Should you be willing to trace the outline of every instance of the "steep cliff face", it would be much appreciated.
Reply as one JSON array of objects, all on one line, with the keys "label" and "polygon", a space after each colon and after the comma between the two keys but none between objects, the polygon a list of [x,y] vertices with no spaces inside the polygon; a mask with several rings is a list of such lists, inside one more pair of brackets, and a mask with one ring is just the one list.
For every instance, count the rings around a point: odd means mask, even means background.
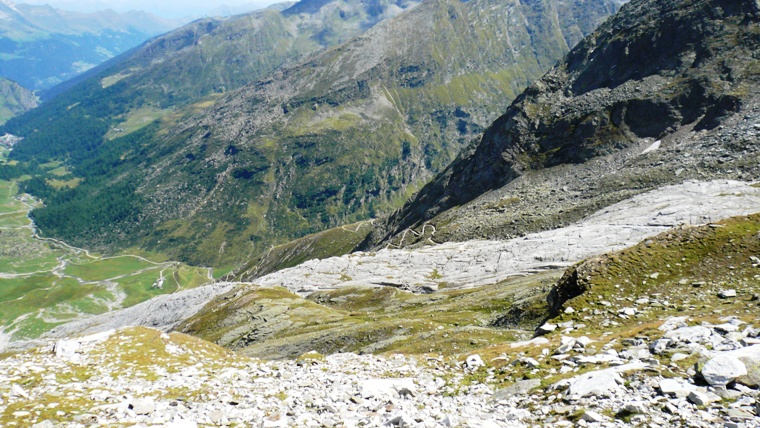
[{"label": "steep cliff face", "polygon": [[15,82],[0,77],[0,124],[17,115],[36,107],[38,102],[36,96],[30,91]]},{"label": "steep cliff face", "polygon": [[[86,160],[94,165],[115,161],[112,168],[88,180],[116,187],[129,183],[126,197],[134,197],[130,216],[72,229],[75,220],[60,223],[101,194],[102,186],[77,188],[75,198],[47,200],[48,207],[34,214],[42,230],[71,239],[112,246],[138,243],[198,263],[226,263],[268,250],[270,245],[333,226],[367,218],[400,206],[404,199],[448,163],[461,148],[479,134],[529,82],[543,74],[578,38],[617,8],[611,1],[558,2],[429,0],[392,19],[383,20],[361,36],[301,62],[280,69],[265,78],[209,102],[178,111],[163,122],[98,148]],[[31,156],[35,145],[49,149],[30,135],[16,155]],[[322,5],[318,13],[327,13],[329,7]]]},{"label": "steep cliff face", "polygon": [[[687,178],[722,177],[754,177],[758,170],[746,157],[756,151],[754,124],[756,117],[760,40],[760,6],[754,1],[691,0],[687,1],[637,0],[624,5],[619,12],[570,52],[563,61],[527,89],[487,131],[480,143],[467,150],[373,234],[367,243],[410,244],[392,238],[399,232],[428,221],[439,226],[435,237],[440,240],[511,236],[576,220],[589,211],[644,190]],[[641,151],[653,143],[653,147],[643,155]]]}]

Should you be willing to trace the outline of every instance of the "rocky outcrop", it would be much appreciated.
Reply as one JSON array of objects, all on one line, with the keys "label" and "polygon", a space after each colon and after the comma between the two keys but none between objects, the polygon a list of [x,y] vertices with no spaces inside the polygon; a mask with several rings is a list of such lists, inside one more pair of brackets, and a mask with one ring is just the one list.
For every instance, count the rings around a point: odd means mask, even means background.
[{"label": "rocky outcrop", "polygon": [[12,117],[25,112],[38,106],[38,100],[34,93],[14,82],[0,77],[0,125]]},{"label": "rocky outcrop", "polygon": [[754,153],[755,124],[759,122],[755,62],[749,58],[760,49],[756,29],[760,20],[760,12],[755,1],[699,0],[633,0],[622,7],[621,11],[575,48],[545,76],[527,89],[487,131],[480,143],[461,153],[458,159],[399,210],[365,244],[365,248],[387,242],[405,245],[421,241],[401,234],[409,227],[419,232],[424,222],[436,225],[440,239],[459,240],[481,237],[507,237],[568,223],[602,206],[654,187],[700,176],[733,178],[745,174],[756,177],[758,169],[742,160],[747,151]]}]

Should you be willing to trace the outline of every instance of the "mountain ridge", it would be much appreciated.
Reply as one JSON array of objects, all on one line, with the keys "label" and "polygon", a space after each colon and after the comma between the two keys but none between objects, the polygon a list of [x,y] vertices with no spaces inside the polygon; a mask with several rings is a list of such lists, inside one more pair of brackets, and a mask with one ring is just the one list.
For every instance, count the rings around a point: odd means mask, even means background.
[{"label": "mountain ridge", "polygon": [[0,61],[0,75],[15,81],[32,90],[47,89],[135,46],[151,37],[175,28],[177,23],[142,12],[131,12],[119,14],[112,11],[85,14],[60,10],[47,5],[39,6],[8,2],[0,4],[0,33],[4,40],[0,49],[4,57]]},{"label": "mountain ridge", "polygon": [[[447,226],[439,228],[438,239],[469,239],[485,236],[513,236],[565,224],[600,206],[656,186],[704,176],[733,178],[758,172],[739,156],[742,150],[754,151],[753,146],[712,142],[728,133],[717,126],[730,119],[737,129],[747,129],[757,101],[752,82],[756,80],[751,52],[757,49],[756,29],[758,12],[756,3],[693,1],[688,9],[675,2],[661,1],[646,11],[647,1],[628,2],[615,17],[604,23],[597,31],[569,53],[566,59],[526,90],[486,132],[480,144],[463,152],[455,162],[374,232],[361,248],[394,241],[403,230],[432,221]],[[678,153],[697,155],[699,145],[688,139],[691,132],[707,152],[725,151],[724,158],[736,164],[739,170],[727,168],[712,157],[702,169],[679,168]],[[641,157],[641,151],[661,139],[662,147]],[[670,165],[671,171],[661,165],[651,168],[652,158]],[[527,188],[532,185],[543,196],[533,197]],[[749,119],[735,118],[738,111],[746,111]],[[578,170],[577,179],[566,176],[574,168]],[[558,185],[563,176],[568,180],[564,186]],[[641,22],[634,21],[640,16],[650,17]],[[541,208],[549,200],[551,209]],[[719,65],[723,54],[725,66]]]}]

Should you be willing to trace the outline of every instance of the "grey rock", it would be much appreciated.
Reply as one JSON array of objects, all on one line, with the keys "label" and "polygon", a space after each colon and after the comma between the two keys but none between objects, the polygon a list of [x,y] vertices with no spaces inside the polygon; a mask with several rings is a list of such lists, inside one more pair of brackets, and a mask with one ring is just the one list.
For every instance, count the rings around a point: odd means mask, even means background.
[{"label": "grey rock", "polygon": [[532,368],[536,368],[540,367],[540,363],[536,360],[533,358],[528,357],[518,360],[523,363],[527,366]]},{"label": "grey rock", "polygon": [[723,298],[721,299],[733,298],[737,296],[737,294],[736,290],[732,289],[727,289],[729,290],[722,290],[718,293],[718,297]]},{"label": "grey rock", "polygon": [[628,403],[621,408],[620,413],[635,414],[643,414],[648,412],[648,407],[646,403],[642,402],[631,402],[633,403]]},{"label": "grey rock", "polygon": [[361,398],[393,398],[398,397],[398,391],[404,389],[411,391],[417,391],[412,378],[394,378],[392,379],[368,379],[360,383]]},{"label": "grey rock", "polygon": [[[75,321],[59,326],[44,334],[42,338],[64,338],[79,335],[104,332],[128,326],[146,326],[167,331],[198,312],[214,297],[231,290],[240,283],[220,282],[171,294],[161,295],[139,304],[123,309]],[[71,353],[67,350],[67,355]]]},{"label": "grey rock", "polygon": [[[748,212],[760,205],[760,190],[744,183],[723,181],[691,182],[671,186],[640,195],[608,207],[571,226],[526,235],[520,238],[501,241],[476,240],[427,246],[418,250],[396,249],[382,249],[372,252],[358,252],[338,257],[311,260],[294,267],[281,270],[256,279],[254,283],[264,286],[282,286],[297,294],[308,295],[318,290],[330,290],[342,287],[392,283],[413,291],[426,287],[435,290],[440,282],[446,282],[448,288],[467,288],[497,283],[525,272],[543,270],[549,267],[564,267],[591,256],[628,247],[681,222],[683,218],[723,218]],[[551,323],[538,329],[537,334],[545,334],[557,329]],[[740,193],[745,197],[729,201],[722,195]],[[664,204],[670,207],[666,216],[656,208]],[[440,277],[431,280],[430,273],[435,267]],[[349,281],[341,280],[341,274],[353,278]]]},{"label": "grey rock", "polygon": [[724,387],[715,387],[714,390],[716,395],[723,399],[730,400],[734,400],[742,396],[741,392],[732,389],[728,389]]},{"label": "grey rock", "polygon": [[710,338],[712,331],[710,328],[703,326],[695,326],[691,327],[683,327],[672,330],[665,333],[664,337],[677,342],[688,343],[701,343]]},{"label": "grey rock", "polygon": [[10,390],[11,396],[21,397],[25,398],[29,398],[28,394],[23,388],[16,384],[12,384]]},{"label": "grey rock", "polygon": [[407,428],[412,426],[412,422],[407,416],[403,415],[398,415],[387,422],[385,425],[400,428]]},{"label": "grey rock", "polygon": [[[747,372],[744,374],[739,374],[736,378],[737,382],[752,387],[756,387],[760,386],[760,344],[757,344],[730,351],[726,351],[719,354],[730,358],[735,358],[741,362]],[[737,369],[740,373],[741,368],[737,367]]]},{"label": "grey rock", "polygon": [[619,314],[627,316],[634,316],[637,312],[638,311],[634,308],[628,307],[624,308],[621,308],[618,312],[620,313]]},{"label": "grey rock", "polygon": [[530,379],[528,380],[519,381],[514,384],[502,389],[496,391],[492,397],[492,401],[498,401],[517,395],[523,395],[527,394],[532,390],[540,386],[542,381],[539,379]]},{"label": "grey rock", "polygon": [[654,354],[662,354],[668,347],[671,341],[672,340],[665,338],[667,339],[658,339],[651,343],[650,347],[650,351]]},{"label": "grey rock", "polygon": [[730,323],[726,323],[718,325],[712,327],[716,330],[722,333],[727,333],[736,332],[740,329],[739,328],[738,326]]},{"label": "grey rock", "polygon": [[662,331],[669,331],[688,326],[685,321],[688,317],[682,316],[680,317],[668,317],[658,329]]},{"label": "grey rock", "polygon": [[147,415],[155,412],[156,404],[154,400],[149,398],[145,398],[141,399],[135,400],[130,404],[130,408],[138,415]]},{"label": "grey rock", "polygon": [[586,422],[595,423],[600,423],[605,421],[609,419],[608,418],[596,412],[589,410],[588,410],[582,415],[582,419],[586,421]]},{"label": "grey rock", "polygon": [[724,386],[742,376],[747,375],[747,369],[743,362],[734,356],[725,354],[719,354],[706,362],[701,368],[700,373],[705,380],[711,385],[716,386]]},{"label": "grey rock", "polygon": [[629,364],[613,368],[589,372],[569,380],[569,384],[566,395],[584,397],[592,396],[599,397],[611,397],[625,392],[624,382],[619,373],[625,371],[638,370],[646,366],[643,364]]},{"label": "grey rock", "polygon": [[536,333],[540,335],[542,335],[550,333],[556,330],[558,325],[549,323],[545,323],[538,328]]},{"label": "grey rock", "polygon": [[699,406],[706,406],[715,401],[712,397],[710,397],[707,393],[699,391],[691,391],[687,397],[689,401]]},{"label": "grey rock", "polygon": [[220,410],[215,410],[217,411],[214,411],[209,414],[209,418],[213,424],[219,424],[224,418],[225,420],[225,414],[224,412]]},{"label": "grey rock", "polygon": [[754,415],[748,411],[740,408],[732,408],[727,411],[727,415],[732,419],[741,421],[754,419]]},{"label": "grey rock", "polygon": [[695,386],[681,379],[662,379],[659,383],[659,388],[662,394],[667,395],[671,395],[682,398],[688,396],[691,392],[696,390]]},{"label": "grey rock", "polygon": [[476,369],[480,367],[484,367],[485,365],[484,361],[482,359],[479,355],[475,354],[467,357],[465,363],[468,368],[472,369]]},{"label": "grey rock", "polygon": [[573,349],[573,347],[574,343],[566,343],[568,344],[561,345],[555,352],[555,354],[565,354],[571,350]]}]

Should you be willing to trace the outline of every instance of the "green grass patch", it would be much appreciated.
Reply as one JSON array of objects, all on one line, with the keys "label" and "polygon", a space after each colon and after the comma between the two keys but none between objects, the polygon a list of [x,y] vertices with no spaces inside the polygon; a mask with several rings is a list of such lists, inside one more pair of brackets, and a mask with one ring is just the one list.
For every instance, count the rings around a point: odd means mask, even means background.
[{"label": "green grass patch", "polygon": [[100,281],[119,277],[132,274],[141,270],[155,268],[157,264],[146,262],[136,257],[124,256],[97,260],[82,264],[70,264],[65,267],[65,274],[80,278],[86,281]]},{"label": "green grass patch", "polygon": [[122,122],[115,126],[106,134],[105,138],[109,140],[124,136],[145,127],[155,121],[165,116],[171,112],[171,110],[159,109],[150,106],[146,106],[129,112],[126,117]]},{"label": "green grass patch", "polygon": [[128,307],[162,294],[169,294],[178,290],[177,282],[164,280],[163,288],[157,288],[154,285],[160,276],[160,268],[156,268],[149,271],[133,275],[128,276],[117,281],[127,296],[123,303],[123,307]]},{"label": "green grass patch", "polygon": [[77,177],[69,180],[51,179],[46,179],[45,181],[48,186],[52,187],[57,190],[65,189],[72,189],[78,187],[83,180],[82,178]]}]

